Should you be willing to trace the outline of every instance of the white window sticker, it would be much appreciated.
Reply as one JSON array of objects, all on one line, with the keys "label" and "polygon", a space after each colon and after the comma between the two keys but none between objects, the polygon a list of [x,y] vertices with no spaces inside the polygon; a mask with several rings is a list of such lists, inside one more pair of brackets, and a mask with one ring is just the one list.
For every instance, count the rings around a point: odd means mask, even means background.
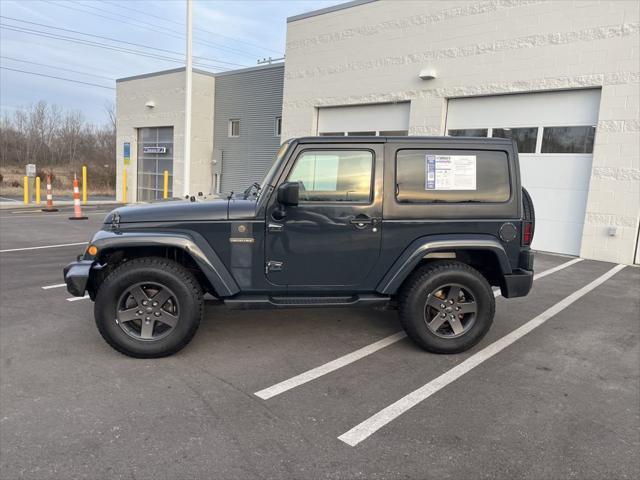
[{"label": "white window sticker", "polygon": [[426,165],[425,190],[476,190],[476,155],[425,155]]}]

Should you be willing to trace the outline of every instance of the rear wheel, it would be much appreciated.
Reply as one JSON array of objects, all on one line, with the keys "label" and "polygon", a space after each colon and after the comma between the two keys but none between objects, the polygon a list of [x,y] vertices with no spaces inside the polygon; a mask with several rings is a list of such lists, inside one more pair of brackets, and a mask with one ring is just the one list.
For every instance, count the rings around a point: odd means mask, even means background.
[{"label": "rear wheel", "polygon": [[129,356],[141,358],[150,358],[170,355],[182,349],[191,339],[199,326],[203,305],[202,291],[195,277],[180,264],[164,258],[149,257],[131,260],[116,268],[104,281],[97,292],[94,311],[97,326],[102,336],[113,348]]},{"label": "rear wheel", "polygon": [[461,262],[438,262],[423,267],[415,272],[407,281],[400,292],[399,301],[400,320],[408,336],[417,344],[425,350],[436,353],[459,353],[472,347],[482,339],[492,324],[495,310],[495,299],[491,288],[486,279],[476,270]]}]

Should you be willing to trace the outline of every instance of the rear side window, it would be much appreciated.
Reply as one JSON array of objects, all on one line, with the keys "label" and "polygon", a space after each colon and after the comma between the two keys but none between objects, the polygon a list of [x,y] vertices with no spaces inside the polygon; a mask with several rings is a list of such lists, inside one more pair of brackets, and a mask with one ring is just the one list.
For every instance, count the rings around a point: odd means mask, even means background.
[{"label": "rear side window", "polygon": [[396,198],[399,203],[429,203],[450,202],[454,203],[473,202],[505,202],[509,200],[511,192],[508,159],[506,152],[500,151],[406,149],[398,151],[396,155]]}]

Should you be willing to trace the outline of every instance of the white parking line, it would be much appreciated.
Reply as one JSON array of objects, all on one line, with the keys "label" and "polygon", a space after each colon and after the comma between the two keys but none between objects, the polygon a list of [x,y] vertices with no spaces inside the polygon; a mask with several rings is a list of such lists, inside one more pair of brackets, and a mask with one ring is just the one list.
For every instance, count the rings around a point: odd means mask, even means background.
[{"label": "white parking line", "polygon": [[56,288],[65,287],[66,285],[66,283],[62,283],[60,284],[56,284],[45,286],[40,287],[44,290],[52,289]]},{"label": "white parking line", "polygon": [[520,327],[470,357],[455,367],[435,379],[392,404],[338,437],[342,441],[351,446],[355,446],[399,416],[484,362],[532,331],[588,293],[595,289],[625,267],[625,265],[617,265],[596,279],[546,310],[542,313]]},{"label": "white parking line", "polygon": [[557,266],[546,270],[537,274],[534,274],[534,280],[536,280],[544,277],[554,273],[575,264],[582,261],[582,258],[575,258],[567,262],[561,264]]},{"label": "white parking line", "polygon": [[[363,358],[406,337],[405,332],[398,332],[392,335],[339,358],[272,386],[255,393],[256,396],[266,400],[322,376]],[[576,263],[582,260],[578,258],[544,271],[538,274],[534,275],[534,280],[538,279],[556,272]],[[501,294],[499,289],[494,290],[494,297],[499,297]]]},{"label": "white parking line", "polygon": [[255,395],[265,400],[273,397],[286,391],[301,385],[356,361],[396,342],[406,337],[405,332],[398,332],[376,342],[315,368],[265,389],[255,393]]},{"label": "white parking line", "polygon": [[90,295],[86,295],[82,297],[70,297],[66,299],[67,301],[72,302],[87,299],[91,298],[88,296]]},{"label": "white parking line", "polygon": [[[571,260],[556,266],[534,275],[534,281],[557,272],[561,270],[577,263],[583,260],[582,258],[575,258]],[[496,298],[501,296],[501,289],[497,289],[493,291]]]},{"label": "white parking line", "polygon": [[0,253],[13,252],[20,251],[37,250],[42,249],[57,248],[71,246],[85,245],[89,242],[80,242],[76,243],[60,244],[54,245],[50,245],[31,247],[20,248],[12,249],[8,249],[0,250]]}]

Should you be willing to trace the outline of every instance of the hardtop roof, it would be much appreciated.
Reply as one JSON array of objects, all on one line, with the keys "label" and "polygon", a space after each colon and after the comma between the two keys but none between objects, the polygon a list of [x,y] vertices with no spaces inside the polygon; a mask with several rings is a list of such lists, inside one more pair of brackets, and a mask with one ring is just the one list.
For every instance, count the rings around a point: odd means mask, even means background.
[{"label": "hardtop roof", "polygon": [[485,143],[488,145],[511,145],[514,139],[506,138],[469,137],[453,136],[309,136],[305,137],[294,138],[290,140],[301,144],[318,143],[415,143],[430,142],[459,143],[463,144],[470,143],[476,144],[481,143]]}]

